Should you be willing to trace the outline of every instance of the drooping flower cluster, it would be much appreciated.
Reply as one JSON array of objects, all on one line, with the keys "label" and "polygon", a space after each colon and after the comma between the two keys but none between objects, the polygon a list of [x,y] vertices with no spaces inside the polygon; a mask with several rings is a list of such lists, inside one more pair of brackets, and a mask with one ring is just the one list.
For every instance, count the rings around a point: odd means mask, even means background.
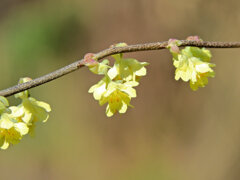
[{"label": "drooping flower cluster", "polygon": [[[94,98],[99,101],[99,104],[102,105],[108,103],[106,110],[106,115],[109,117],[113,116],[116,112],[125,113],[129,105],[131,107],[133,106],[130,104],[131,98],[136,98],[136,91],[134,87],[139,85],[139,81],[141,77],[146,75],[146,70],[145,66],[149,64],[145,62],[140,62],[135,59],[129,58],[123,58],[122,54],[112,55],[115,60],[113,67],[110,66],[108,60],[104,60],[100,63],[91,58],[93,57],[93,54],[87,54],[84,59],[86,64],[93,73],[97,74],[104,75],[104,76],[98,83],[94,85],[89,89],[89,93],[93,93]],[[126,46],[126,43],[120,43],[115,46],[118,47]]]},{"label": "drooping flower cluster", "polygon": [[[49,114],[48,114],[51,110],[50,106],[46,103],[41,101],[37,101],[37,100],[31,97],[29,97],[29,92],[26,90],[15,95],[16,98],[20,98],[21,99],[21,103],[17,106],[13,106],[9,107],[9,105],[8,100],[4,97],[0,96],[0,148],[2,149],[6,149],[8,148],[10,144],[17,144],[21,140],[23,136],[29,133],[32,134],[36,123],[38,121],[46,122],[49,116]],[[21,79],[20,79],[19,83],[23,83],[28,81],[32,79],[28,78],[23,78]]]},{"label": "drooping flower cluster", "polygon": [[[212,67],[215,67],[215,64],[210,63],[211,55],[210,51],[204,48],[192,47],[186,47],[180,51],[178,47],[182,43],[178,40],[170,39],[168,47],[173,56],[173,65],[174,65],[176,69],[175,74],[175,79],[177,80],[181,79],[186,82],[189,81],[191,89],[195,91],[196,90],[200,87],[205,87],[208,83],[208,77],[214,77],[215,75],[214,71],[213,71]],[[192,38],[187,40],[191,40],[200,41],[202,40],[196,37],[190,37]]]}]

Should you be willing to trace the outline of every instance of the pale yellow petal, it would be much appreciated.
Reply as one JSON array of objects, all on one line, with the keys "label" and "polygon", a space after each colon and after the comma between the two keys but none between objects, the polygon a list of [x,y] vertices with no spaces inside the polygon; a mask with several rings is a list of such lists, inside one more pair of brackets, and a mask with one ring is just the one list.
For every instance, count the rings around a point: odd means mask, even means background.
[{"label": "pale yellow petal", "polygon": [[6,141],[4,141],[4,143],[1,147],[1,149],[5,150],[6,149],[9,147],[9,143]]},{"label": "pale yellow petal", "polygon": [[49,114],[46,114],[46,116],[42,121],[43,123],[47,122],[47,121],[49,118]]},{"label": "pale yellow petal", "polygon": [[10,119],[8,116],[8,114],[7,116],[4,112],[4,114],[2,114],[0,121],[0,128],[7,129],[8,129],[12,128],[14,124]]},{"label": "pale yellow petal", "polygon": [[128,81],[124,83],[124,85],[134,87],[139,85],[139,82],[135,81]]},{"label": "pale yellow petal", "polygon": [[15,123],[14,126],[17,131],[22,135],[24,135],[28,133],[29,129],[25,123],[20,123],[22,122],[18,123]]},{"label": "pale yellow petal", "polygon": [[138,76],[144,76],[148,73],[147,72],[145,67],[142,67],[142,68],[134,73]]},{"label": "pale yellow petal", "polygon": [[51,109],[50,105],[42,101],[38,101],[35,99],[30,97],[29,99],[33,105],[40,107],[44,109],[48,112],[52,111],[51,110]]},{"label": "pale yellow petal", "polygon": [[106,84],[104,84],[100,86],[101,87],[96,88],[94,92],[93,93],[94,98],[97,100],[99,100],[103,94],[106,90],[106,86],[105,88]]},{"label": "pale yellow petal", "polygon": [[118,69],[115,64],[111,69],[109,69],[108,73],[107,73],[110,78],[110,79],[114,79],[118,74]]},{"label": "pale yellow petal", "polygon": [[133,97],[133,98],[137,96],[136,94],[136,90],[134,88],[130,87],[126,87],[125,89],[121,89],[122,91],[126,93],[131,97]]},{"label": "pale yellow petal", "polygon": [[24,115],[24,107],[11,106],[9,109],[11,110],[11,116],[15,117],[19,117]]},{"label": "pale yellow petal", "polygon": [[196,65],[196,70],[201,73],[205,73],[211,71],[211,69],[207,63],[202,63],[198,65]]},{"label": "pale yellow petal", "polygon": [[38,106],[43,108],[44,109],[48,112],[52,111],[51,110],[51,108],[49,104],[41,101],[36,101],[36,105],[38,105]]},{"label": "pale yellow petal", "polygon": [[96,85],[91,86],[89,90],[88,91],[89,93],[93,93],[96,89],[97,88],[100,86],[98,84],[94,84]]},{"label": "pale yellow petal", "polygon": [[121,109],[120,108],[119,113],[125,113],[126,112],[128,107],[126,103],[123,102]]},{"label": "pale yellow petal", "polygon": [[22,118],[23,121],[28,124],[32,121],[33,117],[33,114],[29,112],[28,113],[27,109],[23,117]]},{"label": "pale yellow petal", "polygon": [[106,109],[106,115],[109,117],[113,116],[113,114],[110,109],[109,106],[109,104]]}]

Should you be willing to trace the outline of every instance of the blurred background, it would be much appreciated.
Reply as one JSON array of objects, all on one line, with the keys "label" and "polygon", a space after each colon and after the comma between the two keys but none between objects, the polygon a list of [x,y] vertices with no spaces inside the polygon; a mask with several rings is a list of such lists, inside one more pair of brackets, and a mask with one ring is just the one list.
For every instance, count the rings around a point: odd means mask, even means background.
[{"label": "blurred background", "polygon": [[[209,85],[195,92],[191,91],[189,84],[174,80],[174,70],[170,53],[166,50],[126,54],[125,57],[134,57],[141,61],[151,62],[148,67],[148,75],[142,79],[141,84],[137,89],[138,97],[131,102],[136,108],[130,108],[126,114],[116,115],[108,119],[105,114],[105,107],[100,107],[88,91],[89,87],[96,83],[101,77],[91,73],[85,68],[31,90],[32,96],[49,103],[52,107],[50,118],[46,124],[39,123],[36,129],[36,134],[34,138],[26,137],[19,144],[0,152],[0,159],[1,179],[14,180],[82,179],[87,180],[157,180],[161,179],[174,180],[232,180],[239,179],[240,173],[240,101],[239,97],[240,87],[239,79],[240,53],[239,49],[212,49],[213,56],[212,61],[217,64],[215,78],[209,80]],[[46,74],[82,58],[88,52],[95,53],[119,42],[125,42],[129,44],[163,41],[173,38],[183,39],[191,35],[199,35],[202,39],[212,41],[240,41],[239,31],[240,25],[240,2],[233,0],[180,0],[125,0],[119,1],[111,0],[0,0],[0,57],[1,69],[0,73],[1,81],[0,88],[3,89],[16,84],[19,78],[27,76],[33,78]],[[19,102],[10,97],[12,104]]]}]

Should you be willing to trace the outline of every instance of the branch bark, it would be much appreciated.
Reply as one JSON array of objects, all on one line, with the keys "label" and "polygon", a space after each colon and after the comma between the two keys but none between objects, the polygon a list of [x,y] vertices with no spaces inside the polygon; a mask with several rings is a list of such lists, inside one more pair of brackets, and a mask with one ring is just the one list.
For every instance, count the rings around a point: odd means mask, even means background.
[{"label": "branch bark", "polygon": [[[83,59],[82,59],[55,71],[25,83],[17,85],[11,87],[0,91],[0,96],[4,96],[7,97],[23,91],[46,83],[70,73],[84,66],[84,62]],[[142,44],[130,45],[123,47],[111,47],[102,51],[99,52],[94,55],[95,59],[99,60],[111,55],[121,53],[125,53],[141,51],[158,50],[162,49],[166,49],[167,45],[168,45],[168,41],[163,41],[165,42],[159,42]],[[181,40],[181,44],[182,43],[180,47],[191,46],[197,47],[216,48],[240,48],[240,42],[216,42],[202,41],[204,42],[195,41]]]}]

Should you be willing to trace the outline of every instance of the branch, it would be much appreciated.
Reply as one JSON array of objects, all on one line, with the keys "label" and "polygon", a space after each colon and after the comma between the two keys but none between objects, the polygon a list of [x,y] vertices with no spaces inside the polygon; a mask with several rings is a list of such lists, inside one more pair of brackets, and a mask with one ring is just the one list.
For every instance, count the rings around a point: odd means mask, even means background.
[{"label": "branch", "polygon": [[[84,66],[84,63],[83,59],[82,59],[55,71],[40,77],[28,82],[14,86],[11,87],[0,91],[0,96],[4,96],[7,97],[22,91],[33,88],[40,85],[44,84],[53,80],[59,78],[76,70]],[[167,45],[168,45],[168,41],[163,41],[165,42],[160,42],[141,44],[131,45],[123,47],[111,47],[102,51],[99,52],[94,55],[95,59],[99,60],[105,57],[115,54],[121,53],[125,53],[141,51],[158,50],[162,49],[166,49]],[[182,44],[181,43],[180,47],[191,46],[199,47],[214,48],[240,48],[240,42],[211,42],[205,41],[201,42],[197,41],[193,41],[181,40]]]}]

